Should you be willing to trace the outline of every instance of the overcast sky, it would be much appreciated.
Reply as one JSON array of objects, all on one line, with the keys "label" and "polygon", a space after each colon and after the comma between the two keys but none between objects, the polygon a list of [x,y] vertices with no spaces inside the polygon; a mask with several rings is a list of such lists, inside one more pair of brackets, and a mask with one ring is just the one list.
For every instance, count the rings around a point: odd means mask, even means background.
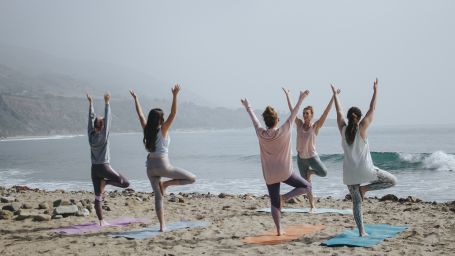
[{"label": "overcast sky", "polygon": [[354,104],[366,112],[372,93],[373,79],[378,76],[380,85],[376,123],[388,124],[455,123],[453,116],[455,92],[453,78],[455,71],[455,1],[304,1],[229,0],[225,1],[166,0],[160,1],[84,1],[44,0],[36,1],[0,0],[0,43],[37,50],[65,58],[106,62],[145,72],[163,81],[176,82],[221,106],[240,107],[240,97],[246,96],[255,108],[263,108],[268,104],[286,111],[285,98],[280,88],[287,85],[296,100],[299,90],[309,89],[311,93],[306,103],[315,106],[317,116],[322,112],[331,95],[329,84],[333,83],[342,89],[340,97],[345,110]]}]

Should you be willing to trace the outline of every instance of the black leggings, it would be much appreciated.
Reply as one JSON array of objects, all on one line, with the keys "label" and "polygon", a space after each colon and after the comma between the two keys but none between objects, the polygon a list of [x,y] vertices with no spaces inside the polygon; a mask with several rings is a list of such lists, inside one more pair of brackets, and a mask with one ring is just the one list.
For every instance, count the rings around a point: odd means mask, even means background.
[{"label": "black leggings", "polygon": [[107,164],[92,164],[91,171],[91,176],[94,188],[95,198],[95,209],[99,220],[103,220],[101,205],[102,198],[101,195],[101,181],[105,179],[106,185],[112,185],[117,187],[126,188],[130,185],[129,181],[123,176],[114,170],[110,165],[111,164],[105,163]]}]

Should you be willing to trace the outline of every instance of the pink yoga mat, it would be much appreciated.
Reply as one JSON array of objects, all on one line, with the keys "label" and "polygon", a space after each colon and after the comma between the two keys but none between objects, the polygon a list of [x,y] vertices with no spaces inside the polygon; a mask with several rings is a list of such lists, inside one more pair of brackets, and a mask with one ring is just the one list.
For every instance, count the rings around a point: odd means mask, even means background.
[{"label": "pink yoga mat", "polygon": [[111,225],[103,227],[99,226],[99,222],[94,222],[81,224],[65,227],[54,229],[51,231],[57,233],[61,233],[70,235],[74,234],[89,233],[101,231],[104,227],[125,227],[132,223],[150,223],[147,219],[142,218],[122,217],[121,218],[111,219],[105,220]]}]

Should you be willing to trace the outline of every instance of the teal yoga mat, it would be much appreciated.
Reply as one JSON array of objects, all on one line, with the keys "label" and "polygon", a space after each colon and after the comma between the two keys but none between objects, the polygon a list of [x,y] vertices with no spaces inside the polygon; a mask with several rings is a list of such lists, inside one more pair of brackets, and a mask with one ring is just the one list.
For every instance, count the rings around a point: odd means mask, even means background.
[{"label": "teal yoga mat", "polygon": [[[128,239],[145,239],[154,237],[163,233],[159,231],[159,224],[154,226],[138,230],[128,231],[124,232],[120,232],[109,234],[110,237],[124,237]],[[177,222],[166,224],[166,232],[170,232],[170,231],[183,229],[190,228],[199,228],[208,226],[211,223],[203,221],[181,221]]]},{"label": "teal yoga mat", "polygon": [[369,236],[365,237],[359,237],[358,229],[347,230],[324,242],[321,244],[328,246],[344,246],[367,247],[372,247],[382,242],[386,238],[391,238],[396,236],[408,228],[405,226],[393,226],[385,224],[364,224],[365,230]]},{"label": "teal yoga mat", "polygon": [[[341,209],[323,208],[316,208],[315,212],[311,212],[313,214],[333,213],[342,214],[348,214],[352,215],[352,209]],[[280,211],[283,213],[310,213],[310,210],[310,208],[284,208]],[[257,209],[258,212],[271,212],[271,208],[263,208],[261,209]]]}]

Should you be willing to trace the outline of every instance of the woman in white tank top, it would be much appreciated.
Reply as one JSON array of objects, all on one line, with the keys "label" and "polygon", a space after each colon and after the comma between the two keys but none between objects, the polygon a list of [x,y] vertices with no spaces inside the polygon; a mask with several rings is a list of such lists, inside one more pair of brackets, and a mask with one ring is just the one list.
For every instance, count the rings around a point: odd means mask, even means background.
[{"label": "woman in white tank top", "polygon": [[373,86],[374,92],[371,100],[370,107],[364,118],[361,120],[362,114],[359,108],[355,107],[351,107],[347,114],[348,124],[346,124],[342,111],[341,106],[337,98],[338,91],[332,84],[332,88],[337,114],[337,119],[338,127],[340,131],[342,139],[342,147],[344,152],[343,169],[343,182],[347,185],[350,192],[353,203],[353,211],[356,224],[359,232],[359,236],[368,236],[363,225],[362,206],[362,202],[364,195],[367,191],[383,189],[391,187],[396,184],[396,179],[393,175],[374,166],[371,156],[367,136],[367,130],[372,121],[376,105],[376,100],[378,84],[378,80],[376,79]]},{"label": "woman in white tank top", "polygon": [[[311,175],[315,174],[321,177],[325,177],[327,174],[327,168],[320,159],[316,150],[316,137],[318,134],[320,129],[323,125],[333,105],[333,98],[332,96],[325,110],[319,119],[312,124],[313,113],[314,115],[312,106],[305,107],[303,111],[303,119],[298,117],[297,117],[295,122],[297,130],[297,162],[300,174],[306,180],[311,183]],[[315,202],[313,192],[307,193],[312,213],[315,209]],[[282,88],[285,93],[289,109],[292,111],[292,103],[290,97],[290,93],[288,89]]]}]

